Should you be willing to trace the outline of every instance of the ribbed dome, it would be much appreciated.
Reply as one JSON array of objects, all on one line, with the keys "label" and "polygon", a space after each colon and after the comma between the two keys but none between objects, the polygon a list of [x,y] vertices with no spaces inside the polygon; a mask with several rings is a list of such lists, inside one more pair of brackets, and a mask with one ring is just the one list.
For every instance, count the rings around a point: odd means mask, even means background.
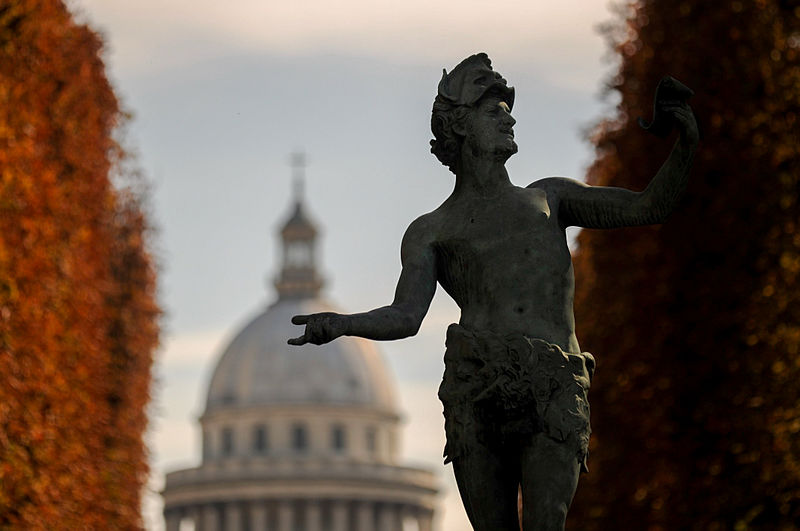
[{"label": "ribbed dome", "polygon": [[317,268],[316,247],[318,231],[305,211],[302,196],[304,157],[296,154],[292,160],[295,177],[295,208],[281,227],[282,265],[275,281],[278,300],[241,329],[221,354],[210,381],[205,412],[199,417],[202,433],[202,462],[198,467],[167,473],[163,493],[166,530],[178,530],[187,519],[198,529],[236,531],[248,529],[359,529],[381,531],[402,529],[407,518],[415,518],[420,531],[431,530],[437,489],[435,476],[427,470],[398,466],[400,422],[391,378],[374,343],[360,338],[341,337],[325,345],[290,346],[287,339],[303,334],[303,327],[290,324],[293,315],[338,311],[319,296],[323,283]]},{"label": "ribbed dome", "polygon": [[299,347],[288,345],[287,340],[302,333],[303,327],[292,325],[290,320],[293,315],[332,311],[338,310],[318,298],[282,298],[254,319],[239,332],[225,350],[215,369],[210,383],[205,413],[218,409],[231,407],[296,404],[363,405],[393,414],[397,411],[393,386],[379,352],[371,342],[356,337],[342,337],[323,346],[307,345]]}]

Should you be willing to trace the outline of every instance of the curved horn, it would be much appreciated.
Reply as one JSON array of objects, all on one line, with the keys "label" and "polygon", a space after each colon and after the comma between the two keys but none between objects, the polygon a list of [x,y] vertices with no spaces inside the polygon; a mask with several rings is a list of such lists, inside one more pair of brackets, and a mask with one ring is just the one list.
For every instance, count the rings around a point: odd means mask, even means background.
[{"label": "curved horn", "polygon": [[443,98],[450,101],[454,101],[455,98],[453,98],[448,89],[449,89],[447,81],[448,81],[448,76],[447,72],[445,68],[443,68],[443,72],[442,77],[438,85],[438,94]]}]

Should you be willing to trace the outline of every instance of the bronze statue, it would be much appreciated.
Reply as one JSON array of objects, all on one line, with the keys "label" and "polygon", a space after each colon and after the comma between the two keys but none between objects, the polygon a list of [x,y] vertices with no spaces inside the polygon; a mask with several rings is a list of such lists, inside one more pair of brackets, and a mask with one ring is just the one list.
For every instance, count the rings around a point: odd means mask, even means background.
[{"label": "bronze statue", "polygon": [[613,187],[593,187],[561,177],[541,179],[522,189],[510,183],[504,162],[517,151],[513,130],[514,89],[493,68],[484,52],[465,59],[449,73],[444,72],[433,106],[431,152],[456,175],[454,191],[437,209],[416,219],[407,229],[401,245],[402,270],[392,304],[364,313],[345,315],[330,313],[296,316],[291,321],[306,328],[303,335],[288,342],[322,344],[346,334],[377,340],[391,340],[416,335],[439,282],[461,309],[460,321],[447,329],[444,378],[438,394],[444,405],[447,462],[452,462],[461,497],[473,527],[479,531],[518,531],[517,494],[522,486],[524,530],[562,530],[581,470],[585,471],[590,428],[587,394],[594,367],[593,356],[581,352],[574,330],[573,303],[574,281],[572,264],[565,233],[566,227],[609,228],[660,223],[666,219],[684,189],[699,135],[693,113],[685,101],[692,92],[670,77],[659,84],[654,121],[645,127],[662,136],[676,124],[681,134],[668,158],[643,193]]}]

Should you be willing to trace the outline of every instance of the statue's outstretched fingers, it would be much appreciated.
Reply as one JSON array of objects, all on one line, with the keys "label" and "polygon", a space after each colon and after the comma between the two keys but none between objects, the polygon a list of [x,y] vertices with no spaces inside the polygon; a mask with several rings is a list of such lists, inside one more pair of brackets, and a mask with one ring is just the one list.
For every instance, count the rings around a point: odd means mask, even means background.
[{"label": "statue's outstretched fingers", "polygon": [[292,338],[288,340],[288,344],[298,346],[304,345],[307,341],[305,335],[294,338]]},{"label": "statue's outstretched fingers", "polygon": [[310,315],[296,315],[292,317],[291,322],[296,325],[302,325],[307,324],[309,319]]}]

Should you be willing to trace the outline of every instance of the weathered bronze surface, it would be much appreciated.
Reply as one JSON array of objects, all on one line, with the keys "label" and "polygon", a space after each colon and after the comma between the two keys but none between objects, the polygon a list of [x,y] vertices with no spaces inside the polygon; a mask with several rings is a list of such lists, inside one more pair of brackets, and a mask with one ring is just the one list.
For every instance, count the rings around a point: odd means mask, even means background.
[{"label": "weathered bronze surface", "polygon": [[407,230],[401,246],[402,270],[392,304],[364,313],[345,315],[330,313],[295,316],[291,322],[306,326],[303,335],[288,341],[293,345],[325,343],[345,334],[380,340],[400,339],[416,334],[427,311],[438,282],[461,308],[460,322],[448,328],[444,378],[439,393],[444,405],[447,439],[446,458],[452,462],[463,503],[474,528],[479,531],[518,531],[517,492],[522,486],[524,530],[561,530],[586,458],[590,430],[587,393],[594,368],[593,356],[581,352],[574,330],[573,305],[574,277],[565,231],[570,225],[593,229],[664,223],[684,189],[699,135],[694,115],[686,102],[692,91],[669,77],[658,88],[650,132],[665,137],[675,125],[680,134],[671,153],[644,191],[589,186],[560,176],[541,179],[521,189],[510,182],[504,162],[517,151],[513,130],[514,89],[493,68],[484,52],[466,58],[449,73],[444,72],[433,107],[431,152],[456,175],[454,191],[437,209],[416,219]]}]

